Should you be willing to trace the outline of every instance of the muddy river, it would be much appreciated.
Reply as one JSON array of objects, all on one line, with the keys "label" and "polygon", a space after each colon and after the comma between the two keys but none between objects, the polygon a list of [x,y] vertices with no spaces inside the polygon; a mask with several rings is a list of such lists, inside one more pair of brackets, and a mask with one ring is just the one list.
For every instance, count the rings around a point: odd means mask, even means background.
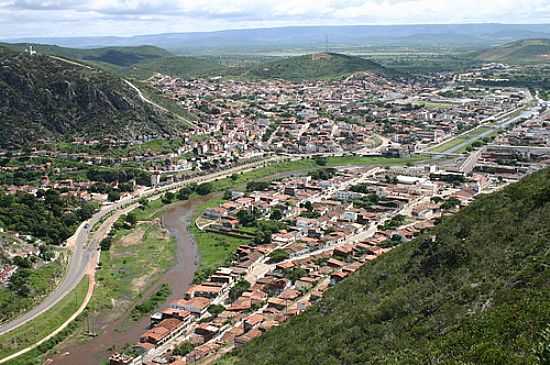
[{"label": "muddy river", "polygon": [[[164,226],[177,239],[176,264],[162,276],[160,280],[145,293],[143,297],[148,297],[156,292],[162,284],[168,284],[171,289],[171,295],[164,305],[171,301],[182,297],[192,283],[193,277],[199,263],[198,250],[193,238],[187,227],[191,222],[193,213],[196,207],[204,202],[206,198],[176,203],[167,208],[161,218]],[[113,349],[120,349],[126,345],[137,342],[141,334],[146,330],[149,323],[149,318],[145,317],[138,321],[129,320],[129,312],[116,320],[104,323],[98,318],[95,322],[95,327],[99,335],[83,343],[72,343],[60,347],[58,355],[47,361],[47,364],[64,365],[98,365],[107,358]]]}]

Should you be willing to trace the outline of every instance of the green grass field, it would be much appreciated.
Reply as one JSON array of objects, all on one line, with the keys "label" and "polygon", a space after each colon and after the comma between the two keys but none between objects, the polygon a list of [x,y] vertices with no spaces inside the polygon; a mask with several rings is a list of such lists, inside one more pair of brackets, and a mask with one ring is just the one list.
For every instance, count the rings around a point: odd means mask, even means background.
[{"label": "green grass field", "polygon": [[148,206],[143,209],[139,207],[133,211],[138,221],[149,221],[157,217],[162,211],[166,205],[162,201],[160,198],[149,202]]},{"label": "green grass field", "polygon": [[296,161],[283,162],[236,175],[238,179],[234,180],[230,178],[221,179],[213,183],[215,191],[223,191],[228,189],[243,188],[248,182],[275,176],[278,174],[296,172],[306,172],[315,170],[324,167],[366,166],[371,165],[386,166],[401,165],[423,161],[425,157],[419,156],[408,158],[365,157],[359,156],[344,156],[340,157],[328,157],[326,166],[319,166],[314,159],[304,159]]},{"label": "green grass field", "polygon": [[194,222],[206,209],[219,206],[223,201],[223,199],[215,198],[197,207],[193,216],[192,224],[190,230],[196,240],[200,255],[200,263],[199,270],[202,271],[216,268],[223,265],[230,259],[237,248],[242,244],[248,242],[248,240],[227,236],[226,235],[200,231],[196,226]]},{"label": "green grass field", "polygon": [[[441,145],[434,148],[430,149],[430,152],[439,153],[443,153],[455,147],[464,143],[470,139],[477,137],[492,129],[491,128],[485,127],[481,127],[459,137],[456,137]],[[455,153],[461,153],[465,151],[468,146],[465,146]]]},{"label": "green grass field", "polygon": [[[68,295],[50,310],[24,325],[13,331],[4,335],[0,336],[0,359],[6,357],[40,341],[52,332],[58,328],[76,312],[81,305],[86,295],[88,288],[88,279],[84,278],[74,291]],[[20,362],[20,364],[29,364]]]},{"label": "green grass field", "polygon": [[423,107],[424,108],[431,110],[444,110],[449,109],[453,107],[453,104],[449,103],[443,103],[424,101],[422,101],[417,103],[414,105],[419,105]]},{"label": "green grass field", "polygon": [[110,251],[101,253],[101,268],[96,274],[97,286],[89,306],[89,310],[100,312],[110,311],[114,306],[118,308],[130,307],[138,301],[142,292],[155,282],[159,276],[175,263],[175,240],[162,230],[158,225],[151,223],[141,224],[131,230],[121,230],[116,233]]}]

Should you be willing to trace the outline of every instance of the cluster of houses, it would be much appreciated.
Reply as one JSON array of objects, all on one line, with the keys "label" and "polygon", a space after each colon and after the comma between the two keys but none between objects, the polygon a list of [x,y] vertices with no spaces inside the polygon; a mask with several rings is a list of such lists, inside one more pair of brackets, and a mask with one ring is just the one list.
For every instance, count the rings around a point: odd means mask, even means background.
[{"label": "cluster of houses", "polygon": [[414,151],[430,143],[438,143],[455,134],[477,126],[483,121],[500,112],[517,108],[526,96],[521,90],[464,90],[458,87],[456,98],[438,94],[440,90],[428,84],[409,84],[402,81],[394,81],[370,74],[358,74],[345,80],[291,82],[280,80],[242,81],[215,79],[184,80],[158,74],[151,80],[152,84],[166,95],[179,103],[190,112],[200,116],[203,131],[213,136],[202,141],[199,147],[201,154],[221,155],[231,154],[235,147],[242,153],[246,151],[286,153],[296,154],[339,153],[359,150],[372,144],[373,136],[381,135],[396,143]]},{"label": "cluster of houses", "polygon": [[[261,226],[261,221],[285,223],[268,233],[271,237],[241,245],[236,251],[231,265],[220,268],[204,281],[189,288],[184,298],[175,301],[151,317],[152,327],[141,336],[138,346],[144,354],[138,358],[143,363],[160,363],[189,364],[245,344],[305,310],[322,297],[325,291],[400,243],[408,241],[434,226],[445,211],[457,209],[456,204],[445,208],[444,203],[452,198],[465,206],[481,191],[480,184],[487,184],[482,175],[457,180],[456,175],[430,166],[413,167],[341,169],[325,180],[316,179],[311,176],[289,177],[273,182],[260,191],[233,192],[232,197],[215,208],[207,209],[197,221],[199,227],[224,234],[245,236],[252,227],[244,227],[239,212],[245,211],[255,216]],[[182,343],[192,344],[189,353],[175,355],[173,349]],[[120,353],[110,358],[111,365],[134,364],[135,357],[123,363]]]},{"label": "cluster of houses", "polygon": [[[44,244],[41,240],[37,240],[33,237],[29,235],[21,235],[14,232],[6,231],[0,227],[0,250],[1,254],[0,259],[0,285],[7,285],[13,275],[18,269],[15,259],[18,258],[29,258],[34,267],[38,267],[44,264],[45,262],[40,256],[40,246]],[[53,259],[57,258],[59,252],[53,251],[51,252],[54,254]]]}]

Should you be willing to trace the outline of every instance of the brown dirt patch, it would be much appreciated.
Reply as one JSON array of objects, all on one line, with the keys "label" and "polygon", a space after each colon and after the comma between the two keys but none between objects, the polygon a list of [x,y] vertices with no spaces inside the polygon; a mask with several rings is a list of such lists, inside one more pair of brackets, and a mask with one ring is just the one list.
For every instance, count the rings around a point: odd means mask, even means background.
[{"label": "brown dirt patch", "polygon": [[132,246],[136,245],[142,242],[145,233],[145,229],[137,227],[134,231],[120,239],[119,243],[120,245],[125,247]]}]

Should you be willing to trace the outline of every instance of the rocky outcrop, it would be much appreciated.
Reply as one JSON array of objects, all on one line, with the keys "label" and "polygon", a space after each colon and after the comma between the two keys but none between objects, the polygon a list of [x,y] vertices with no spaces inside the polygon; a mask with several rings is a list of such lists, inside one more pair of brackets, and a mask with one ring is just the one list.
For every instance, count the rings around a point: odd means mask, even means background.
[{"label": "rocky outcrop", "polygon": [[0,148],[15,147],[38,141],[52,141],[63,137],[96,139],[109,138],[121,139],[136,138],[143,135],[176,136],[182,133],[186,126],[170,115],[156,110],[151,106],[142,102],[135,91],[118,78],[102,71],[87,69],[45,56],[32,56],[4,51],[0,53],[0,133]]}]

